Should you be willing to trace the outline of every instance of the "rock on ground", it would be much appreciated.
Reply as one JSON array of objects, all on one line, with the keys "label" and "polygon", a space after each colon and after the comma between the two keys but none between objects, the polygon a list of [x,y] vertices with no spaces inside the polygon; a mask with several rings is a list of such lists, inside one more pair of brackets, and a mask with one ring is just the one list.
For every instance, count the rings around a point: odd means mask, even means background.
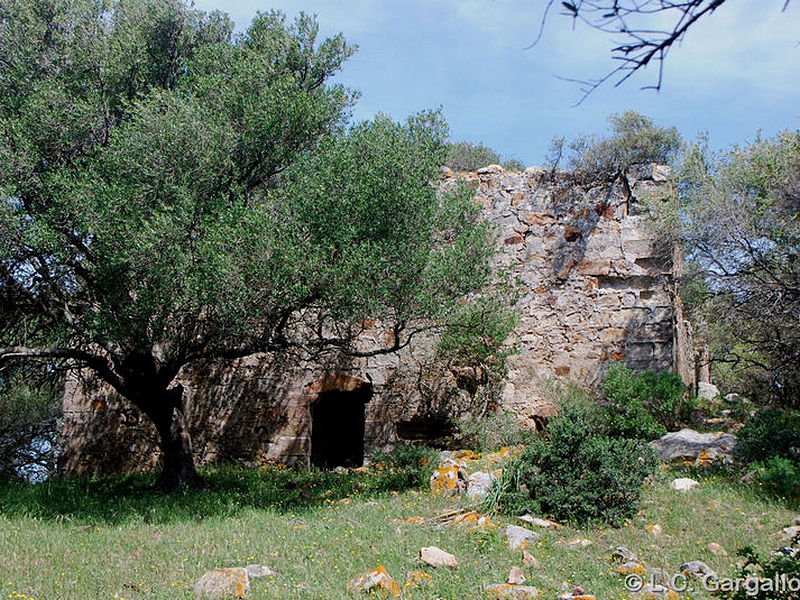
[{"label": "rock on ground", "polygon": [[682,460],[691,460],[696,461],[700,459],[731,461],[733,457],[733,451],[738,440],[734,435],[720,432],[716,433],[700,433],[694,430],[686,428],[676,432],[666,433],[661,439],[650,442],[650,446],[657,452],[663,461]]},{"label": "rock on ground", "polygon": [[429,547],[424,547],[420,549],[420,559],[425,563],[435,568],[443,567],[456,568],[458,565],[457,559],[451,554],[436,547],[433,546]]},{"label": "rock on ground", "polygon": [[486,591],[489,598],[497,600],[531,600],[538,597],[538,592],[536,588],[528,586],[505,584],[495,584],[487,587]]},{"label": "rock on ground", "polygon": [[382,596],[386,598],[391,597],[398,597],[401,593],[401,588],[393,578],[388,573],[382,565],[380,565],[374,569],[355,578],[351,579],[348,583],[348,591],[353,592],[367,592],[377,591]]},{"label": "rock on ground", "polygon": [[274,575],[274,572],[266,565],[250,564],[245,567],[246,573],[250,579],[268,577]]},{"label": "rock on ground", "polygon": [[521,568],[516,566],[512,567],[507,578],[507,583],[513,585],[521,585],[525,583],[526,579]]},{"label": "rock on ground", "polygon": [[697,394],[698,398],[708,400],[713,400],[720,395],[719,389],[715,385],[708,383],[704,382],[700,382],[698,385]]},{"label": "rock on ground", "polygon": [[466,485],[466,495],[469,500],[476,501],[481,500],[487,496],[495,477],[487,472],[479,471],[474,473],[473,473],[468,477]]},{"label": "rock on ground", "polygon": [[669,484],[671,489],[678,491],[688,491],[700,486],[700,483],[690,478],[676,478]]},{"label": "rock on ground", "polygon": [[509,546],[512,550],[516,550],[527,547],[529,545],[536,542],[540,538],[539,534],[525,528],[513,525],[506,526],[506,535]]},{"label": "rock on ground", "polygon": [[709,552],[717,556],[728,556],[728,552],[719,544],[714,542],[710,542],[706,547]]},{"label": "rock on ground", "polygon": [[206,573],[199,579],[194,588],[194,594],[196,599],[217,599],[234,597],[243,599],[250,591],[249,577],[245,568],[237,567],[235,568],[216,568]]},{"label": "rock on ground", "polygon": [[700,579],[708,577],[714,579],[718,578],[716,572],[705,563],[701,561],[690,561],[680,566],[680,571],[686,575],[692,575]]}]

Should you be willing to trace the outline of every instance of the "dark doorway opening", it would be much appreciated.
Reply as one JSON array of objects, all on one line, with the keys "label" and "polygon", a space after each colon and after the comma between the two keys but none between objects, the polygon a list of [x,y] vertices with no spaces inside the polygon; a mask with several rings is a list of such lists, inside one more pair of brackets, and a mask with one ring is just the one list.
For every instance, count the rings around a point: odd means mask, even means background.
[{"label": "dark doorway opening", "polygon": [[333,390],[320,393],[311,408],[311,464],[317,468],[328,469],[339,467],[361,467],[364,461],[365,406],[372,394],[368,386],[354,391],[345,391]]}]

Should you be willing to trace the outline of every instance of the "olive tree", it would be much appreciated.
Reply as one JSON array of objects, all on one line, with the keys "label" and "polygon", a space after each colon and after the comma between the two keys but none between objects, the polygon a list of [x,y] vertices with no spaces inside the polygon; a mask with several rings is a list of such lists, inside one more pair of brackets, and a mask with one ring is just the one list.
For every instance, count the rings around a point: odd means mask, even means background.
[{"label": "olive tree", "polygon": [[[19,335],[20,327],[0,328],[0,361],[66,360],[93,373],[150,418],[158,432],[164,461],[159,485],[198,484],[178,373],[187,363],[299,349],[365,354],[397,351],[422,331],[442,325],[466,296],[487,280],[491,235],[465,194],[437,195],[434,184],[444,157],[446,126],[438,113],[422,113],[401,124],[384,117],[348,127],[348,114],[357,94],[329,81],[354,50],[340,35],[318,42],[316,21],[302,14],[291,24],[279,12],[259,13],[244,34],[234,35],[230,19],[219,13],[202,13],[177,0],[41,0],[1,0],[0,13],[0,301],[14,308],[15,319],[36,318],[45,332],[35,344]],[[385,347],[359,348],[353,342],[365,317],[381,319],[395,334]]]}]

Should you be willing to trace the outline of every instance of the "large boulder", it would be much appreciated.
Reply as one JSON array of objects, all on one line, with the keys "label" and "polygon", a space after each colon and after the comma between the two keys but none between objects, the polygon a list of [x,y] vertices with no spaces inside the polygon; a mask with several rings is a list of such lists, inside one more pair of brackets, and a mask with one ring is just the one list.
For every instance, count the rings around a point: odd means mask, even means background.
[{"label": "large boulder", "polygon": [[733,457],[733,451],[738,440],[735,435],[721,432],[713,433],[701,433],[687,428],[676,432],[667,433],[659,439],[650,442],[650,446],[655,450],[664,461],[681,460],[689,460],[704,463],[711,461],[717,461],[730,462]]}]

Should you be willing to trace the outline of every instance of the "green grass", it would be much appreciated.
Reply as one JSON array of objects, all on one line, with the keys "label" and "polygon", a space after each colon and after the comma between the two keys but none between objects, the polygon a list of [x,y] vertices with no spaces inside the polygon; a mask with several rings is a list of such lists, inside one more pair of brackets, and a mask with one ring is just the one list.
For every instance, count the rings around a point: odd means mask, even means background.
[{"label": "green grass", "polygon": [[[250,598],[347,598],[346,583],[351,578],[382,563],[402,586],[406,571],[419,568],[432,574],[432,586],[407,593],[406,598],[483,599],[485,585],[504,581],[510,567],[521,564],[520,553],[507,549],[502,528],[511,520],[496,519],[497,529],[470,532],[468,527],[441,527],[403,523],[398,520],[417,515],[430,517],[459,506],[461,501],[439,499],[414,489],[391,494],[390,480],[376,476],[220,469],[204,473],[211,484],[210,490],[164,496],[147,491],[148,478],[107,479],[93,482],[56,482],[31,486],[0,486],[0,598],[35,598],[39,600],[138,598],[189,599],[194,582],[206,571],[217,566],[237,566],[255,562],[267,564],[277,572],[273,578],[253,580]],[[650,567],[662,567],[673,573],[685,560],[702,559],[724,576],[734,574],[735,550],[748,544],[764,551],[780,545],[780,530],[795,514],[786,506],[715,474],[701,479],[701,488],[688,493],[671,492],[667,484],[678,473],[662,473],[647,487],[639,514],[622,527],[564,528],[556,532],[548,531],[530,551],[540,560],[541,570],[523,568],[530,584],[540,588],[546,598],[555,598],[564,585],[581,585],[601,599],[627,598],[622,581],[607,558],[616,545],[626,545]],[[456,571],[424,569],[416,558],[420,546],[436,545],[456,555],[461,565]],[[583,550],[567,550],[561,542],[574,536],[588,537],[594,544]],[[718,542],[732,554],[726,558],[713,556],[704,549],[709,542]],[[648,523],[662,525],[663,535],[655,537],[646,531]],[[690,598],[711,598],[704,591]]]}]

